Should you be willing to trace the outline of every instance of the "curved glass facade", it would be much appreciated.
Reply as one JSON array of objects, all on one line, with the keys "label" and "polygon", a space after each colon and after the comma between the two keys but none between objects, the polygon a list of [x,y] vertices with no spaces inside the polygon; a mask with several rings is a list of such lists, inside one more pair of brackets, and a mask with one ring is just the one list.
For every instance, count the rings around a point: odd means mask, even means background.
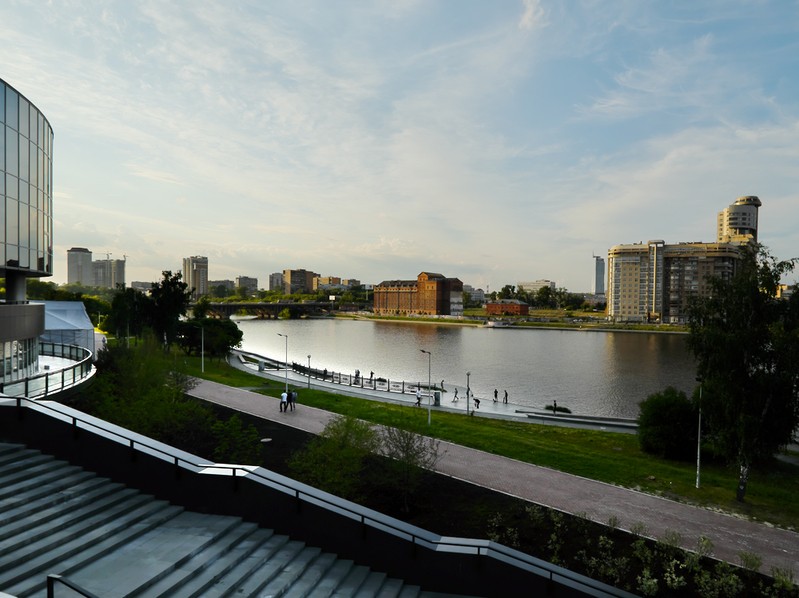
[{"label": "curved glass facade", "polygon": [[44,305],[27,304],[25,289],[27,277],[52,276],[52,157],[53,131],[45,116],[18,91],[0,79],[0,205],[0,277],[5,279],[5,298],[0,303],[0,390],[7,381],[24,379],[36,373],[38,368],[38,340],[44,329]]},{"label": "curved glass facade", "polygon": [[0,211],[0,274],[5,275],[12,271],[22,273],[26,276],[52,276],[52,158],[53,130],[44,115],[18,91],[0,79],[0,195],[3,199],[4,209]]}]

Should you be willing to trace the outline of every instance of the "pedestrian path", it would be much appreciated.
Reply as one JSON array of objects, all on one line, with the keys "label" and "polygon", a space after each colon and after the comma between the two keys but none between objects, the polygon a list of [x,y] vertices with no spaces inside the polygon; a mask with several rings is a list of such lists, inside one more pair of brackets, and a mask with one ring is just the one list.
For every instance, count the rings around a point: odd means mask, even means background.
[{"label": "pedestrian path", "polygon": [[[668,534],[679,533],[684,548],[695,549],[700,536],[708,537],[714,545],[713,557],[738,565],[740,552],[757,554],[762,560],[762,570],[768,572],[774,567],[792,570],[799,575],[799,534],[702,508],[619,487],[446,442],[441,442],[437,472],[568,513],[581,515],[600,523],[617,522],[617,527],[628,530],[645,526],[647,536],[661,538]],[[302,405],[302,393],[296,411],[285,413],[279,411],[278,398],[206,381],[200,381],[191,392],[192,396],[315,434],[319,434],[336,414]],[[368,398],[415,403],[415,398],[380,397],[373,394]],[[303,383],[290,377],[289,382],[292,386]]]},{"label": "pedestrian path", "polygon": [[[466,414],[480,417],[499,418],[553,425],[629,433],[635,433],[637,426],[634,420],[560,414],[554,415],[543,410],[536,410],[504,400],[504,390],[497,389],[497,398],[472,395],[465,387],[453,384],[445,384],[445,393],[429,393],[425,384],[421,389],[422,393],[421,408]],[[411,405],[416,405],[416,382],[391,383],[392,390],[387,390],[385,386],[375,388],[370,378],[365,376],[354,384],[354,377],[347,376],[349,382],[332,381],[332,376],[325,378],[305,375],[291,369],[287,371],[283,366],[279,369],[260,367],[265,358],[241,351],[233,351],[228,361],[232,367],[278,382],[286,381],[293,387],[307,387],[332,393],[379,401]]]}]

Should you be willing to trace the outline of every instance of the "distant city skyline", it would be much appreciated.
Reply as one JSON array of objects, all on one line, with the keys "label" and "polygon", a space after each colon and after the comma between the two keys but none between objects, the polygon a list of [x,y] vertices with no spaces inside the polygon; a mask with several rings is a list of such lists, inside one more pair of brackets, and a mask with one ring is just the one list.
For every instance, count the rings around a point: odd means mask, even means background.
[{"label": "distant city skyline", "polygon": [[212,279],[232,279],[243,274],[267,281],[271,273],[295,267],[376,284],[385,279],[412,279],[422,271],[445,272],[474,287],[495,290],[521,280],[550,279],[574,292],[589,292],[595,283],[595,255],[605,257],[611,246],[665,238],[668,243],[713,241],[717,233],[709,224],[721,207],[750,194],[762,198],[758,239],[782,260],[799,255],[799,95],[796,2],[611,3],[499,0],[259,3],[254,1],[167,3],[144,0],[131,3],[24,2],[0,6],[0,76],[45,112],[54,131],[54,215],[53,282],[67,282],[67,249],[80,246],[116,260],[126,254],[126,280],[158,280],[162,270],[179,271],[185,255],[207,256]]}]

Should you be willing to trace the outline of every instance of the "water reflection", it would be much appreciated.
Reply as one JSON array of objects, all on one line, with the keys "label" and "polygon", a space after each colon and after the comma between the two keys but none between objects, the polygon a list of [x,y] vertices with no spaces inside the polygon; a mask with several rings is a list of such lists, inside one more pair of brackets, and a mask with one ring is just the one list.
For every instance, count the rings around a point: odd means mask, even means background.
[{"label": "water reflection", "polygon": [[247,321],[237,321],[244,334],[243,349],[283,359],[285,345],[277,333],[289,334],[289,360],[307,364],[307,355],[311,353],[313,366],[352,374],[356,369],[394,380],[427,381],[428,359],[421,349],[432,352],[432,379],[465,388],[467,371],[471,371],[471,388],[478,396],[490,400],[495,387],[501,396],[506,389],[511,403],[537,409],[556,400],[576,413],[621,417],[637,417],[637,402],[670,385],[690,393],[694,384],[694,365],[683,336],[646,333],[597,332],[538,329],[493,329],[418,323],[335,320]]}]

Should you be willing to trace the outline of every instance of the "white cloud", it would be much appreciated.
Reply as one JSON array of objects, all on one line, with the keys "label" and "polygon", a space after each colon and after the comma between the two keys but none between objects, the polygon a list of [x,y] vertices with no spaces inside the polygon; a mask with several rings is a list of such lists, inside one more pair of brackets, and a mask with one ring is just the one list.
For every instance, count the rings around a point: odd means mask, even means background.
[{"label": "white cloud", "polygon": [[523,0],[524,11],[519,21],[519,28],[525,30],[530,30],[548,25],[546,19],[546,12],[541,5],[540,0]]},{"label": "white cloud", "polygon": [[56,280],[65,278],[65,249],[74,245],[128,255],[129,278],[151,280],[164,268],[177,269],[184,254],[208,254],[213,278],[246,274],[262,277],[289,266],[374,282],[430,269],[461,277],[466,283],[496,287],[533,277],[550,278],[578,291],[589,285],[593,254],[614,245],[655,237],[674,241],[707,239],[712,233],[715,213],[743,193],[763,198],[762,222],[781,248],[796,245],[797,218],[789,209],[796,187],[796,84],[786,73],[794,73],[797,60],[790,22],[743,3],[728,7],[647,5],[636,2],[552,4],[531,0],[520,3],[432,3],[413,0],[357,5],[192,2],[190,6],[152,1],[129,4],[34,4],[0,8],[0,43],[17,51],[0,54],[0,73],[44,111],[56,131]]}]

